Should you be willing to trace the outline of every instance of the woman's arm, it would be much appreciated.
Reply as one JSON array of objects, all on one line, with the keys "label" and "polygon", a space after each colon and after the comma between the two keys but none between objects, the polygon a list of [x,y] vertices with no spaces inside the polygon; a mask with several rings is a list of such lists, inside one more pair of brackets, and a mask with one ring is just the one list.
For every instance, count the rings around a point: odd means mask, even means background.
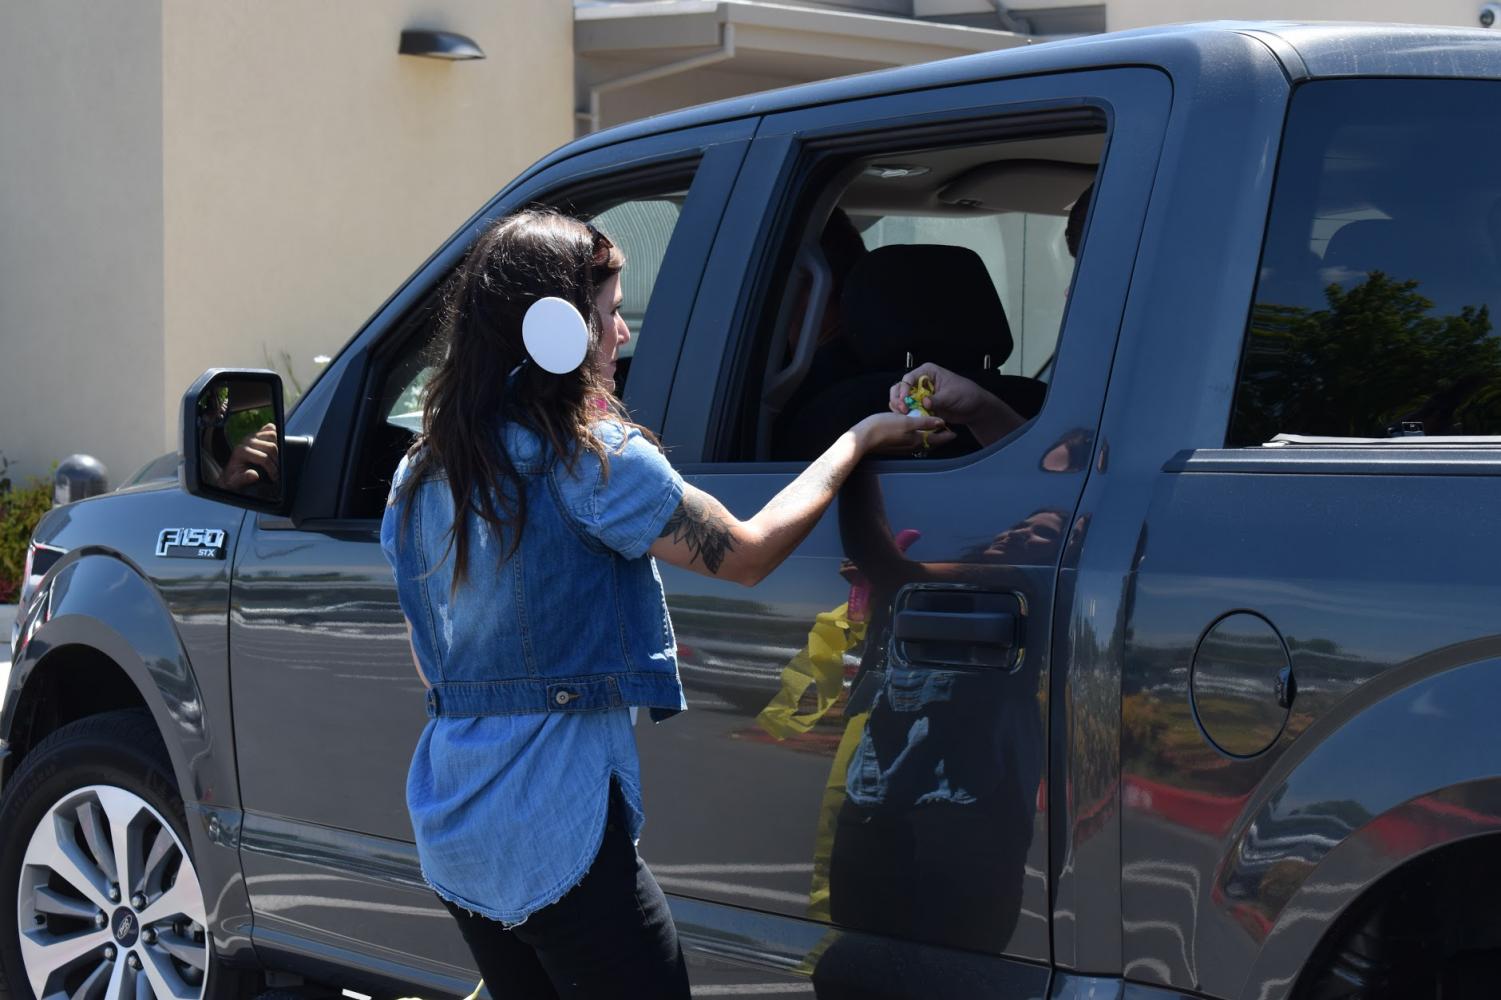
[{"label": "woman's arm", "polygon": [[738,520],[714,497],[688,484],[681,503],[649,550],[657,559],[709,576],[753,586],[779,566],[808,535],[860,460],[872,452],[910,453],[922,444],[921,431],[929,431],[932,444],[942,444],[954,437],[938,418],[916,418],[888,413],[867,417],[840,438],[754,516],[744,521]]}]

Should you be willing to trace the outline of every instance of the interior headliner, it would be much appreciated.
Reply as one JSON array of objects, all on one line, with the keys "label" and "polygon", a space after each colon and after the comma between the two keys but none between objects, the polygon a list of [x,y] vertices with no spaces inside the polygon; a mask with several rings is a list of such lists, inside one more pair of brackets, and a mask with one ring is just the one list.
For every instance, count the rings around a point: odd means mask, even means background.
[{"label": "interior headliner", "polygon": [[[1104,150],[1105,136],[1103,131],[1095,133],[1049,137],[946,148],[889,153],[864,158],[858,163],[926,167],[929,171],[918,176],[883,178],[860,172],[845,190],[838,204],[848,213],[864,215],[955,215],[988,214],[997,209],[961,205],[940,199],[940,194],[958,179],[984,165],[1007,161],[1033,161],[1037,165],[1056,164],[1061,177],[1078,177],[1078,165],[1091,166],[1098,164]],[[1068,204],[1055,207],[1019,203],[1006,210],[1045,211],[1060,215],[1067,210]]]}]

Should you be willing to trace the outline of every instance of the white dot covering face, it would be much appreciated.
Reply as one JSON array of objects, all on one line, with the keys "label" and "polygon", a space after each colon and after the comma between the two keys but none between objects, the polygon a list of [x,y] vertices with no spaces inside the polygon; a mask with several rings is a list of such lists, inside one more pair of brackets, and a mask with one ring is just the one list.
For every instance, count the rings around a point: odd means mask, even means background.
[{"label": "white dot covering face", "polygon": [[530,357],[543,369],[554,374],[564,374],[575,370],[583,363],[587,355],[589,343],[589,332],[587,324],[580,312],[569,302],[557,297],[545,297],[536,301],[527,311],[523,319],[523,342]]}]

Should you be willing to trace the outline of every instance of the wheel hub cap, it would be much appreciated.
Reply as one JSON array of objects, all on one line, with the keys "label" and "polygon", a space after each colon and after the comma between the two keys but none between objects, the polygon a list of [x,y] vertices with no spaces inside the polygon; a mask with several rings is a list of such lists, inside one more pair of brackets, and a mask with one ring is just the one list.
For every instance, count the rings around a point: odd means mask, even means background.
[{"label": "wheel hub cap", "polygon": [[[212,945],[205,933],[206,913],[199,881],[184,846],[164,818],[139,796],[118,787],[97,785],[72,791],[50,807],[32,832],[23,861],[16,902],[21,954],[33,996],[51,1000],[203,1000]],[[121,905],[109,897],[117,885],[118,894],[138,905]]]},{"label": "wheel hub cap", "polygon": [[114,915],[111,925],[114,938],[118,945],[123,948],[130,948],[135,944],[139,936],[139,924],[133,911],[127,907],[121,907]]}]

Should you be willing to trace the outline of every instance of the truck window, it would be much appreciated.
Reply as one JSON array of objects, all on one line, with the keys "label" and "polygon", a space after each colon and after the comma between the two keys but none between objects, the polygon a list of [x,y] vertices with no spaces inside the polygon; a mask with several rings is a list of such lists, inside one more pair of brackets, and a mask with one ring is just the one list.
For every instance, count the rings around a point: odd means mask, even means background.
[{"label": "truck window", "polygon": [[[587,218],[624,250],[628,265],[622,275],[623,303],[621,313],[632,333],[632,339],[620,350],[616,376],[617,393],[623,392],[630,360],[634,355],[651,291],[654,286],[686,192],[627,200],[595,213],[581,212],[580,217]],[[425,351],[432,341],[430,333],[424,345],[403,362],[396,364],[388,378],[388,394],[393,388],[397,392],[385,413],[385,421],[416,433],[421,427],[422,388],[431,369]]]},{"label": "truck window", "polygon": [[1493,326],[1501,305],[1501,171],[1501,85],[1476,81],[1351,80],[1315,82],[1298,89],[1292,101],[1227,440],[1230,446],[1258,446],[1280,435],[1376,439],[1407,436],[1501,436],[1501,343]]},{"label": "truck window", "polygon": [[[553,203],[561,210],[592,222],[623,249],[627,263],[624,273],[622,314],[632,332],[632,340],[621,350],[616,372],[616,393],[623,393],[647,307],[692,176],[674,178],[667,189],[635,194],[628,198],[595,195],[586,199],[558,198]],[[379,517],[389,488],[390,476],[422,425],[423,389],[442,348],[441,335],[433,318],[437,315],[436,298],[423,310],[424,320],[385,369],[357,465],[352,517]]]},{"label": "truck window", "polygon": [[[907,148],[829,158],[816,165],[758,320],[733,438],[723,456],[732,460],[803,461],[816,457],[836,436],[863,416],[887,410],[888,391],[909,369],[929,361],[973,380],[1010,406],[1024,423],[1043,406],[1075,262],[1064,234],[1071,209],[1079,202],[1081,222],[1103,147],[1103,130],[1091,132],[945,147]],[[980,442],[964,431],[936,457],[951,457],[979,449]]]}]

